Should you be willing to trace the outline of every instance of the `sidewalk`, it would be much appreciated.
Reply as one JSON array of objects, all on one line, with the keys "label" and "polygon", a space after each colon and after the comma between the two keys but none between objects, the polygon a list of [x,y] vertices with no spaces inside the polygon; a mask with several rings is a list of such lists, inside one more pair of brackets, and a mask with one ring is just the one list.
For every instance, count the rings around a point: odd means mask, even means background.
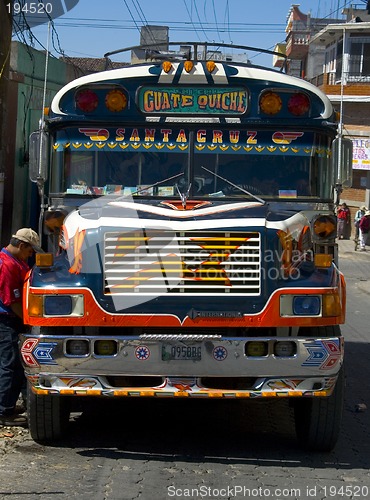
[{"label": "sidewalk", "polygon": [[360,251],[359,246],[357,251],[355,251],[355,244],[354,239],[352,236],[351,239],[349,239],[337,240],[338,246],[339,256],[344,255],[351,255],[354,257],[358,257],[362,259],[365,257],[366,261],[370,261],[370,244],[367,244],[366,249],[366,251]]},{"label": "sidewalk", "polygon": [[353,238],[349,240],[338,240],[339,268],[344,275],[346,282],[353,282],[358,291],[370,295],[370,245],[366,245],[366,251],[355,251],[355,244]]},{"label": "sidewalk", "polygon": [[355,254],[355,255],[360,254],[368,255],[370,261],[370,244],[366,245],[366,252],[360,252],[360,250],[355,251],[355,242],[353,238],[351,235],[351,239],[347,240],[338,240],[339,255],[342,253],[347,253],[347,252]]}]

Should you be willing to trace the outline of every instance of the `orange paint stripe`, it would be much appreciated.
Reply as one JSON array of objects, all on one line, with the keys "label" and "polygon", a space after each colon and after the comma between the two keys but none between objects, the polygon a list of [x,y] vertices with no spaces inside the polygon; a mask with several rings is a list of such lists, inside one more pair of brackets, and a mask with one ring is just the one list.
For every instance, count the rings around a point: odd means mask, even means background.
[{"label": "orange paint stripe", "polygon": [[[26,282],[26,301],[30,292],[36,295],[71,294],[84,294],[85,308],[85,315],[81,317],[30,317],[26,308],[24,312],[24,323],[34,326],[86,326],[149,327],[195,327],[199,328],[212,327],[253,327],[306,326],[326,326],[344,323],[344,313],[336,317],[323,317],[319,318],[309,317],[280,317],[280,295],[285,294],[299,295],[304,294],[332,294],[338,292],[338,288],[323,289],[317,288],[283,289],[276,291],[271,297],[264,310],[258,314],[234,318],[198,318],[192,319],[188,317],[181,323],[179,318],[171,313],[163,314],[144,314],[140,315],[110,314],[99,307],[90,290],[81,288],[61,289],[49,289],[29,288]],[[342,286],[339,292],[344,295],[344,290]]]},{"label": "orange paint stripe", "polygon": [[[137,389],[131,388],[127,390],[113,390],[113,397],[169,397],[171,398],[196,397],[216,399],[225,398],[251,398],[253,394],[257,399],[264,398],[273,398],[304,397],[304,391],[286,391],[288,392],[279,391],[275,392],[271,391],[263,391],[259,393],[253,391],[247,392],[221,391],[223,390],[213,391],[198,391],[193,393],[184,391],[173,392],[164,390],[163,392],[150,389]],[[57,392],[63,396],[99,396],[103,397],[103,390],[91,389],[80,390],[68,389],[61,389]],[[54,394],[56,390],[50,391],[32,386],[32,391],[38,395],[45,395]],[[312,393],[308,390],[313,397],[326,397],[330,395],[330,391],[316,391]]]}]

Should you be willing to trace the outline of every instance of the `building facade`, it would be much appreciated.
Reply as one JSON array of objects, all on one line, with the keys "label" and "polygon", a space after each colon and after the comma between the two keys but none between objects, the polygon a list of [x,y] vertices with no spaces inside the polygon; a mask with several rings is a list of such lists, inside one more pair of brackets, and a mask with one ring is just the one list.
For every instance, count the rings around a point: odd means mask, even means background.
[{"label": "building facade", "polygon": [[351,7],[342,11],[344,19],[314,19],[308,14],[301,13],[298,5],[292,5],[288,18],[286,30],[286,55],[288,59],[288,71],[313,83],[326,93],[340,115],[340,128],[344,136],[352,139],[354,148],[353,163],[353,180],[351,188],[344,188],[340,198],[350,206],[352,214],[362,205],[370,206],[370,17],[368,8]]},{"label": "building facade", "polygon": [[44,99],[44,89],[46,58],[45,53],[34,49],[20,42],[13,41],[11,45],[9,81],[7,101],[8,109],[6,127],[7,146],[2,163],[2,170],[0,174],[2,182],[2,203],[3,209],[0,223],[1,245],[6,244],[13,231],[22,226],[38,227],[38,215],[41,201],[39,197],[36,185],[30,183],[28,172],[28,142],[30,133],[38,129],[42,114],[44,101],[47,107],[52,98],[63,85],[75,77],[75,70],[72,66],[56,58],[49,58]]}]

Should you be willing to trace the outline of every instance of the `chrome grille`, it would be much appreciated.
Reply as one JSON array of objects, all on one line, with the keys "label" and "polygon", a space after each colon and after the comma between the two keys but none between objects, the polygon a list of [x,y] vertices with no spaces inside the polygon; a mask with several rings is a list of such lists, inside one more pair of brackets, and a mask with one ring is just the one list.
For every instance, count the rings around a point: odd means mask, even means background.
[{"label": "chrome grille", "polygon": [[104,293],[109,295],[130,294],[160,295],[165,294],[200,294],[212,296],[228,293],[248,295],[260,295],[260,233],[256,232],[185,231],[138,230],[105,233],[104,246],[104,274],[105,280]]}]

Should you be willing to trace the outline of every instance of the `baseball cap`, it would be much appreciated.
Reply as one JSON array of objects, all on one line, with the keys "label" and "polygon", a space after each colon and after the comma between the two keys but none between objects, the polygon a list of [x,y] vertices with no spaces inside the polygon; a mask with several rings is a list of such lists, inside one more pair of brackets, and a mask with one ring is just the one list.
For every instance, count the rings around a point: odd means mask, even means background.
[{"label": "baseball cap", "polygon": [[44,253],[44,252],[40,246],[40,240],[38,235],[35,231],[30,228],[20,228],[16,233],[11,236],[21,241],[25,242],[31,245],[34,250],[39,253]]}]

